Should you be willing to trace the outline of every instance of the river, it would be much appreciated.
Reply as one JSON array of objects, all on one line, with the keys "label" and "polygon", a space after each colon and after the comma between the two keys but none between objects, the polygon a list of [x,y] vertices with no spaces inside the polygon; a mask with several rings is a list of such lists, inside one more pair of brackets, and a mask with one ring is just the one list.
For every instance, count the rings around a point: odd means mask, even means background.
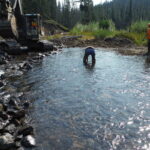
[{"label": "river", "polygon": [[30,92],[30,97],[34,99],[32,108],[30,110],[30,115],[32,119],[33,126],[35,127],[37,144],[36,150],[150,150],[150,65],[144,56],[123,56],[114,52],[100,48],[96,50],[96,65],[92,68],[84,66],[82,61],[84,52],[81,48],[65,48],[63,52],[56,55],[52,55],[45,58],[41,64],[34,67],[31,71],[24,75],[20,81],[23,87]]}]

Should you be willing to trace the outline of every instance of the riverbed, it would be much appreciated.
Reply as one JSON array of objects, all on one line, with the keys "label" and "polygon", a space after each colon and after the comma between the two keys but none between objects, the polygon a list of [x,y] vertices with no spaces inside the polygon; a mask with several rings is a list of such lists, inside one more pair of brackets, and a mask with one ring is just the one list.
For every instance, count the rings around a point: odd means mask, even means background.
[{"label": "riverbed", "polygon": [[45,57],[42,63],[37,65],[30,71],[20,78],[19,83],[25,92],[30,93],[30,97],[33,102],[29,114],[32,119],[32,123],[35,128],[35,131],[37,143],[35,150],[146,150],[150,149],[150,98],[150,65],[145,56],[124,56],[113,51],[100,48],[96,49],[96,63],[94,67],[88,67],[83,65],[83,60],[84,50],[80,48],[64,48],[62,53]]}]

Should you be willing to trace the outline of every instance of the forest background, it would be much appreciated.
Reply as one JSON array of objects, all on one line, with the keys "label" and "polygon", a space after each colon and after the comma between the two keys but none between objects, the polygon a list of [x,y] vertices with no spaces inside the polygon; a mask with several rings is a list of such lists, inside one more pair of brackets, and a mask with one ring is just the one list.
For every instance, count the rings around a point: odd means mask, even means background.
[{"label": "forest background", "polygon": [[78,0],[80,1],[72,0],[66,0],[62,3],[58,2],[55,0],[30,0],[30,2],[23,0],[23,5],[25,12],[30,13],[40,13],[45,20],[54,20],[61,24],[70,29],[72,34],[79,34],[87,32],[94,36],[98,38],[104,38],[107,36],[117,36],[121,35],[127,37],[131,39],[136,43],[140,45],[146,44],[145,37],[146,28],[148,23],[150,19],[150,0],[114,0],[100,4],[94,6],[92,0]]}]

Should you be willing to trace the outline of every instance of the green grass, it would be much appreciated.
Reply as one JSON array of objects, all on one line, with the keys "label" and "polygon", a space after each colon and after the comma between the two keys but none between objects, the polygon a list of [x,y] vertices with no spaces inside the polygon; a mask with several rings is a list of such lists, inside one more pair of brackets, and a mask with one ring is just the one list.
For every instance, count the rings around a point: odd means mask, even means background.
[{"label": "green grass", "polygon": [[115,27],[113,22],[111,21],[109,21],[111,25],[110,25],[109,29],[104,29],[100,28],[99,23],[94,22],[87,25],[77,24],[70,32],[70,34],[75,35],[81,35],[90,37],[90,36],[95,38],[96,39],[104,39],[108,37],[122,37],[127,38],[131,40],[137,45],[142,46],[142,45],[146,45],[147,43],[146,35],[147,25],[150,22],[148,21],[141,21],[133,23],[128,29],[129,30],[115,30]]},{"label": "green grass", "polygon": [[91,23],[87,25],[77,24],[70,32],[70,34],[75,35],[81,35],[86,36],[90,37],[89,36],[99,39],[105,39],[103,38],[110,36],[108,37],[112,37],[114,35],[114,31],[112,31],[112,28],[114,29],[114,27],[113,27],[111,28],[110,26],[110,30],[102,29],[100,29],[99,24],[99,23],[94,22],[92,23]]},{"label": "green grass", "polygon": [[122,37],[132,40],[135,44],[140,46],[145,45],[147,41],[146,37],[146,33],[145,32],[139,33],[135,32],[121,31],[116,31],[115,36],[116,37]]},{"label": "green grass", "polygon": [[91,23],[87,25],[77,24],[70,32],[71,34],[76,35],[80,35],[87,32],[87,33],[94,32],[98,30],[99,30],[99,24],[97,23]]},{"label": "green grass", "polygon": [[114,31],[115,31],[115,25],[112,20],[100,20],[99,23],[99,29],[107,30]]},{"label": "green grass", "polygon": [[[136,45],[142,46],[144,45],[145,47],[147,43],[146,34],[147,26],[150,21],[139,21],[134,23],[126,30],[116,30],[115,27],[114,23],[110,20],[102,20],[98,22],[93,22],[88,24],[88,25],[77,24],[67,35],[69,36],[69,35],[73,36],[76,35],[80,35],[84,36],[80,39],[83,40],[99,39],[102,40],[108,37],[120,37],[127,38],[133,41]],[[45,38],[49,39],[55,39],[63,37],[65,35],[58,34],[51,36]],[[58,23],[52,20],[48,20],[45,22],[52,24],[59,25]],[[107,21],[107,23],[108,25],[109,23],[109,28],[105,29],[103,27]],[[67,28],[61,27],[65,30],[67,30]]]},{"label": "green grass", "polygon": [[93,32],[93,36],[97,39],[104,39],[108,37],[114,37],[115,33],[114,31],[104,30],[100,29],[102,30],[99,30],[95,32]]},{"label": "green grass", "polygon": [[129,27],[129,31],[132,32],[142,33],[146,32],[148,24],[149,22],[150,24],[150,21],[139,21],[134,23]]},{"label": "green grass", "polygon": [[110,20],[107,21],[107,22],[109,25],[108,29],[103,29],[101,25],[99,24],[101,23],[95,22],[90,23],[87,25],[83,25],[78,23],[70,32],[72,34],[76,35],[80,35],[80,34],[88,32],[89,34],[90,32],[93,33],[98,32],[103,30],[107,31],[105,30],[114,31],[115,29],[115,27],[112,21]]},{"label": "green grass", "polygon": [[49,40],[58,39],[59,39],[64,36],[60,34],[53,34],[55,35],[48,36],[43,39]]}]

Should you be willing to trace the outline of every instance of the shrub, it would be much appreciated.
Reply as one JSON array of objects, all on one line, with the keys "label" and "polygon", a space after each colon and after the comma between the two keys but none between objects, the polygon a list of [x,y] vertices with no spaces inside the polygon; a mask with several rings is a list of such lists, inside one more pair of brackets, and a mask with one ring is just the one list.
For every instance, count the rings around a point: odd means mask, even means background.
[{"label": "shrub", "polygon": [[109,21],[107,20],[101,20],[99,23],[99,28],[102,29],[109,29]]},{"label": "shrub", "polygon": [[113,37],[114,36],[114,32],[107,30],[99,30],[93,33],[93,34],[96,39],[103,39],[107,37]]},{"label": "shrub", "polygon": [[134,32],[141,33],[146,32],[148,23],[150,23],[150,21],[139,21],[134,23],[130,26],[129,30],[132,32]]},{"label": "shrub", "polygon": [[115,29],[115,25],[112,20],[101,20],[99,23],[99,28],[102,29],[114,31]]}]

